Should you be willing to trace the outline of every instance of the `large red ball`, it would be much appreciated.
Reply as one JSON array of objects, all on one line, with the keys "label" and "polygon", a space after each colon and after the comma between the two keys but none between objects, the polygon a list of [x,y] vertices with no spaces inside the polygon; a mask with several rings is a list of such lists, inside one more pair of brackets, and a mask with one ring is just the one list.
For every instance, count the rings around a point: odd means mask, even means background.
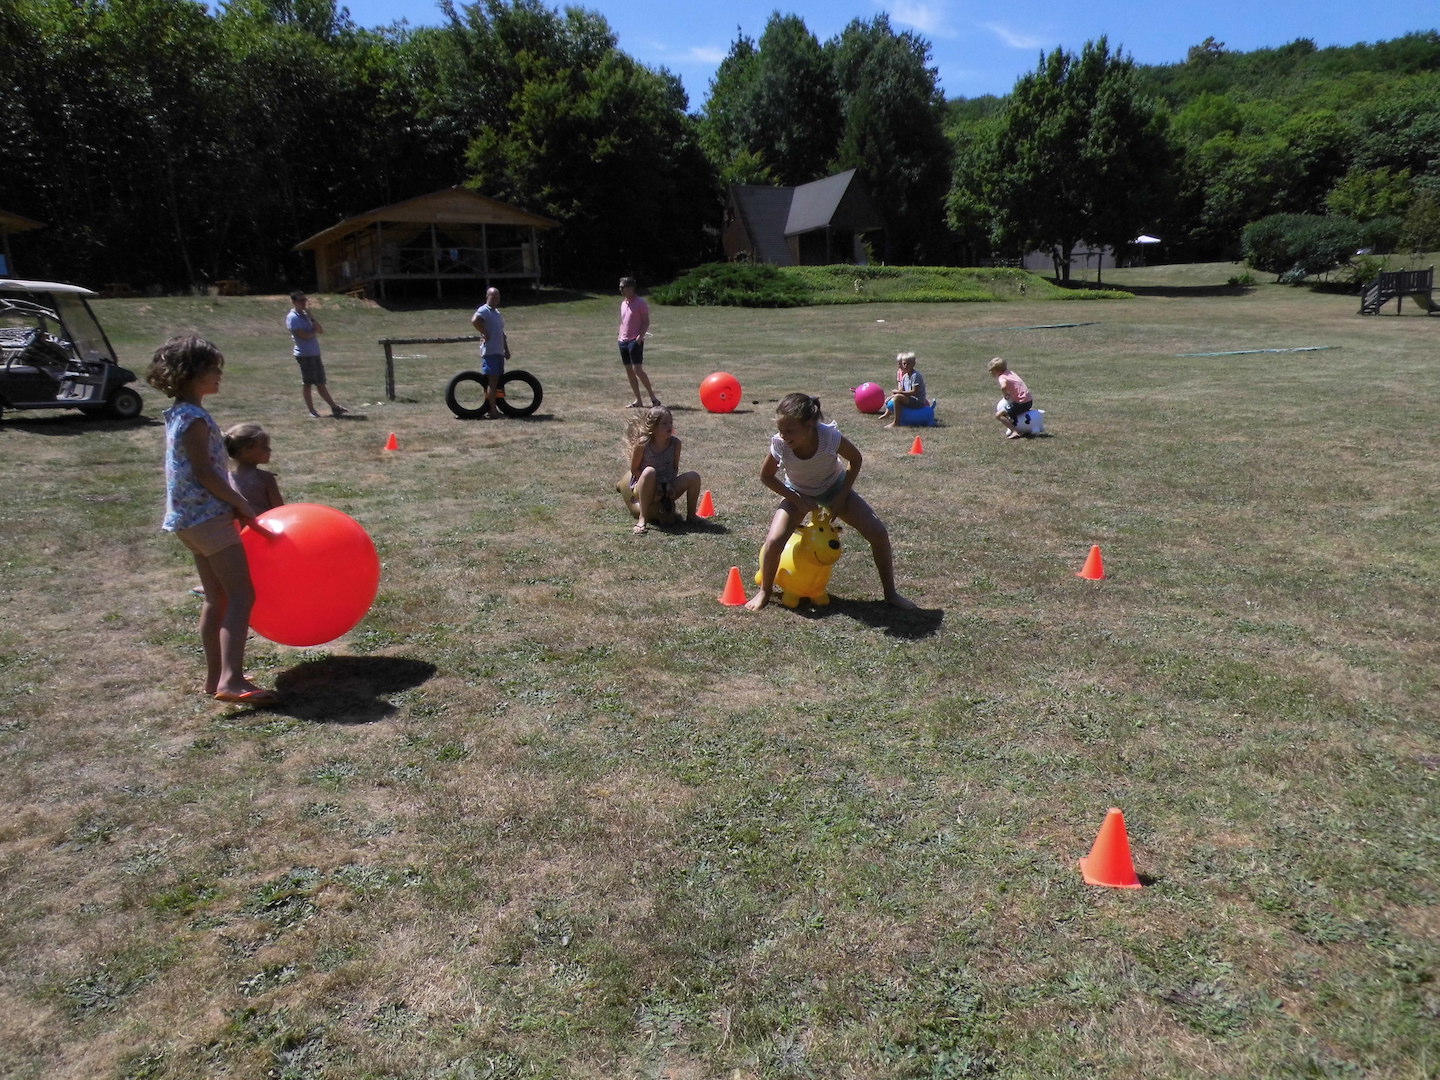
[{"label": "large red ball", "polygon": [[741,398],[741,384],[734,376],[726,372],[720,371],[711,374],[702,381],[700,388],[700,399],[703,406],[709,411],[715,413],[733,412]]},{"label": "large red ball", "polygon": [[350,631],[367,614],[379,588],[380,562],[372,540],[361,525],[342,511],[318,504],[294,503],[268,510],[257,519],[259,529],[246,527],[241,534],[256,595],[250,623],[255,632],[280,644],[305,647],[328,643]]}]

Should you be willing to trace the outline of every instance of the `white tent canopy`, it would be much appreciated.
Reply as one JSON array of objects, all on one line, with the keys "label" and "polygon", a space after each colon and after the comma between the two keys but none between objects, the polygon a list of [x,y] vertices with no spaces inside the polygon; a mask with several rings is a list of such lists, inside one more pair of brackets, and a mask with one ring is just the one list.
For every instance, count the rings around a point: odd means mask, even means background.
[{"label": "white tent canopy", "polygon": [[1132,241],[1134,244],[1153,244],[1162,242],[1160,238],[1147,234],[1142,234]]}]

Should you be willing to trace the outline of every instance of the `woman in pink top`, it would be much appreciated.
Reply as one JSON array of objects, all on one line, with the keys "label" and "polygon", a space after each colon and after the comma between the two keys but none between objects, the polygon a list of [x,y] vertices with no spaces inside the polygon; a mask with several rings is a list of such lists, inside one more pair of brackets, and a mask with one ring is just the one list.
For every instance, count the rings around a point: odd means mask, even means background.
[{"label": "woman in pink top", "polygon": [[661,406],[661,401],[654,392],[643,366],[644,338],[648,332],[649,322],[648,303],[636,294],[635,279],[627,276],[620,279],[619,285],[622,297],[618,335],[619,352],[634,398],[628,408],[645,408],[641,392],[642,384],[652,407]]}]

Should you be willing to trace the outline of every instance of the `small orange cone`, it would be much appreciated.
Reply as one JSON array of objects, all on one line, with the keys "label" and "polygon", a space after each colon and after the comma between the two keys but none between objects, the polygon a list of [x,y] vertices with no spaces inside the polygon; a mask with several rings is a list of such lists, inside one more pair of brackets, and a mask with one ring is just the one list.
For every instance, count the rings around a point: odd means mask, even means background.
[{"label": "small orange cone", "polygon": [[1092,545],[1089,554],[1081,571],[1077,572],[1076,576],[1084,579],[1099,580],[1105,577],[1102,557],[1099,545]]},{"label": "small orange cone", "polygon": [[1117,808],[1110,808],[1094,843],[1090,855],[1078,862],[1086,884],[1118,888],[1142,888],[1141,884],[1135,871],[1122,812]]},{"label": "small orange cone", "polygon": [[731,567],[723,593],[719,598],[719,602],[727,606],[740,606],[745,604],[747,599],[738,567]]},{"label": "small orange cone", "polygon": [[923,454],[923,445],[920,437],[916,436],[911,448],[908,453],[911,455],[919,455]]},{"label": "small orange cone", "polygon": [[383,448],[385,451],[395,451],[399,449],[398,441],[395,433],[391,432]]},{"label": "small orange cone", "polygon": [[700,518],[709,518],[713,516],[715,512],[711,491],[707,490],[702,493],[696,513]]}]

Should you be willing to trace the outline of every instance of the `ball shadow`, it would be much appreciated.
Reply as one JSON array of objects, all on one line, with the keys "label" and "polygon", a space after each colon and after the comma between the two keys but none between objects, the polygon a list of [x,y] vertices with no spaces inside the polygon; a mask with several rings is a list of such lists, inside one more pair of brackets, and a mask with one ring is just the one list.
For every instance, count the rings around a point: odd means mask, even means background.
[{"label": "ball shadow", "polygon": [[283,702],[270,710],[301,719],[324,723],[351,724],[371,723],[394,715],[398,710],[386,697],[420,686],[436,674],[438,668],[432,663],[401,657],[379,656],[337,656],[303,663],[282,672],[276,679],[275,689],[285,696]]}]

